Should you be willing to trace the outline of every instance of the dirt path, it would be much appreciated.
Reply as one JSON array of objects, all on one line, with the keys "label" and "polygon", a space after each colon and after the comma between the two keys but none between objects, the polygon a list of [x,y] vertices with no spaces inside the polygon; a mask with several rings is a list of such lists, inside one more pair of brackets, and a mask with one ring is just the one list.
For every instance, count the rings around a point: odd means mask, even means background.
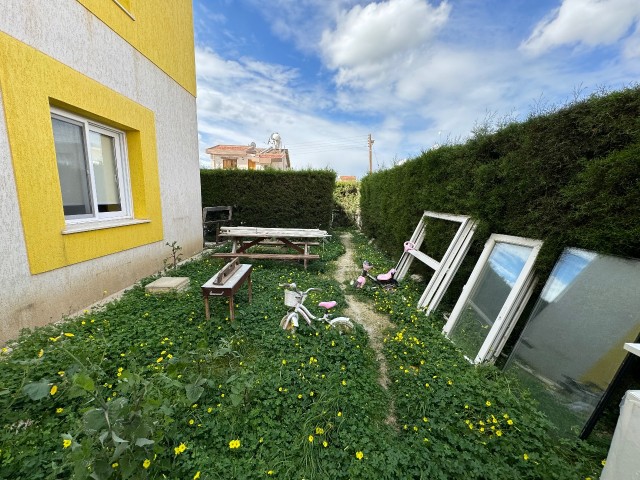
[{"label": "dirt path", "polygon": [[[384,330],[394,325],[388,321],[387,317],[375,312],[370,305],[360,301],[355,296],[347,294],[348,309],[345,315],[361,324],[369,334],[371,345],[376,354],[376,358],[380,366],[379,382],[385,389],[388,388],[389,380],[387,374],[387,366],[385,358],[383,354],[383,344]],[[346,253],[339,258],[335,275],[337,281],[341,283],[345,290],[344,281],[349,282],[356,279],[359,275],[361,270],[355,263],[353,257],[353,248],[351,238],[351,234],[342,234],[341,239],[346,249]]]}]

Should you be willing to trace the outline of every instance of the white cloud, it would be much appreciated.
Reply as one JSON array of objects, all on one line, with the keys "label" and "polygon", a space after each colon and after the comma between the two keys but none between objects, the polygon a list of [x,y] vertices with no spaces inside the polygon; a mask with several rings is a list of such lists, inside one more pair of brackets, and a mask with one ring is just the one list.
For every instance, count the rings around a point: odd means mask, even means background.
[{"label": "white cloud", "polygon": [[416,54],[428,46],[428,42],[433,39],[446,22],[451,8],[445,1],[436,8],[423,0],[389,0],[381,3],[370,3],[364,7],[357,5],[347,11],[341,11],[336,20],[336,27],[332,30],[325,30],[320,41],[320,49],[325,62],[330,69],[337,70],[336,80],[338,84],[371,87],[379,84],[399,70],[414,64]]},{"label": "white cloud", "polygon": [[624,37],[629,31],[640,19],[640,1],[636,0],[563,0],[562,5],[536,25],[531,35],[521,46],[522,50],[533,55],[539,55],[558,46],[580,44],[589,47],[612,44]]},{"label": "white cloud", "polygon": [[[243,30],[227,32],[235,42],[196,48],[201,162],[208,162],[203,149],[219,143],[265,145],[270,133],[278,131],[291,152],[294,168],[329,166],[344,175],[363,175],[368,168],[367,133],[374,135],[374,165],[390,165],[393,161],[419,154],[433,145],[464,141],[478,122],[526,119],[532,110],[539,113],[572,99],[572,92],[584,85],[585,96],[599,86],[621,88],[640,76],[640,0],[566,0],[551,16],[539,24],[534,35],[518,49],[522,33],[530,30],[536,17],[520,10],[516,15],[505,6],[504,15],[495,21],[495,12],[478,6],[477,0],[462,0],[447,3],[434,0],[383,0],[376,3],[366,0],[247,0],[265,21],[258,26],[275,32],[282,44],[282,63],[290,61],[300,69],[255,58],[262,49],[243,48],[252,44]],[[613,41],[621,54],[602,55],[587,48],[579,49],[570,59],[563,55],[527,56],[521,50],[540,53],[561,44],[593,45]],[[326,148],[334,139],[357,138],[360,146],[337,151]],[[329,70],[318,70],[315,54]],[[298,54],[304,61],[291,61]],[[309,143],[319,147],[313,153]],[[333,83],[325,81],[333,74]]]},{"label": "white cloud", "polygon": [[[325,118],[318,113],[322,108],[331,107],[330,96],[312,86],[301,86],[297,84],[298,73],[295,69],[245,58],[234,61],[225,60],[211,50],[197,47],[196,52],[198,87],[197,99],[200,163],[204,166],[210,165],[210,159],[204,152],[206,148],[219,144],[247,145],[253,141],[259,146],[265,147],[270,134],[276,130],[281,133],[285,147],[289,147],[293,168],[303,168],[311,165],[317,168],[331,167],[341,174],[361,174],[367,160],[366,131],[360,126]],[[358,144],[355,140],[347,142],[345,149],[328,149],[334,140],[345,137],[360,139],[361,151],[355,148]]]},{"label": "white cloud", "polygon": [[630,59],[640,59],[640,21],[636,26],[635,32],[628,38],[623,47],[623,54],[625,58]]}]

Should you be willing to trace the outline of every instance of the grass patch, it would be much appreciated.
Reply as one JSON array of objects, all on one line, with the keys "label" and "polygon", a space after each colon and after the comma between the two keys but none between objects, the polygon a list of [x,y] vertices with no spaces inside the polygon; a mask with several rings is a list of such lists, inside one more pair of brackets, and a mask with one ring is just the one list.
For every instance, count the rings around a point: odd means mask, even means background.
[{"label": "grass patch", "polygon": [[[319,300],[335,299],[346,306],[341,287],[330,277],[332,261],[345,250],[335,239],[318,250],[322,257],[305,271],[301,265],[278,262],[254,262],[252,305],[244,288],[236,296],[236,322],[229,323],[226,300],[211,300],[211,320],[206,322],[200,288],[225,262],[206,258],[180,266],[172,275],[191,277],[191,288],[179,294],[149,295],[143,290],[148,278],[103,309],[62,323],[24,333],[0,357],[0,478],[52,479],[57,478],[286,478],[381,478],[554,479],[596,477],[606,452],[580,441],[559,443],[547,434],[549,424],[514,380],[491,367],[471,367],[456,348],[439,334],[441,324],[415,310],[419,288],[410,282],[390,294],[378,289],[356,293],[370,299],[378,310],[388,314],[398,327],[388,333],[384,342],[391,381],[389,392],[377,383],[378,366],[362,327],[345,336],[320,324],[290,334],[277,328],[286,310],[278,283],[295,281],[301,288],[320,287],[324,291],[309,298],[310,309]],[[356,250],[377,266],[386,261],[360,237]],[[398,430],[384,423],[392,403],[395,407]]]}]

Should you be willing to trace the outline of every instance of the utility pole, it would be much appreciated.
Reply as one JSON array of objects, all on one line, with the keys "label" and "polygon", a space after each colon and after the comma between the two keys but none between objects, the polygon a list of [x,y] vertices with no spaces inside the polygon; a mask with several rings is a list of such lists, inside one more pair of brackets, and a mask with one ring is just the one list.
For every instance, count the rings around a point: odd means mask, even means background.
[{"label": "utility pole", "polygon": [[374,141],[369,133],[368,138],[369,158],[369,173],[372,173],[372,146],[374,142]]}]

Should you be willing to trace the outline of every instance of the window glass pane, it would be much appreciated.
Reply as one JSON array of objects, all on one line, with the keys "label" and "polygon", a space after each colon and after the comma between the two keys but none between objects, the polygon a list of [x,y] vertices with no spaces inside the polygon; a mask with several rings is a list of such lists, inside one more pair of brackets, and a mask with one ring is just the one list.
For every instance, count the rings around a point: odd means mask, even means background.
[{"label": "window glass pane", "polygon": [[449,334],[449,338],[470,358],[474,359],[480,350],[496,319],[533,249],[530,247],[497,242],[493,248],[488,260],[476,282],[474,288],[462,310],[459,318]]},{"label": "window glass pane", "polygon": [[92,214],[90,195],[89,173],[87,169],[85,146],[82,127],[56,118],[52,118],[55,148],[58,169],[63,200],[63,207],[65,216],[84,216]]},{"label": "window glass pane", "polygon": [[118,175],[115,151],[115,138],[97,132],[91,131],[89,135],[89,142],[91,154],[91,158],[95,180],[95,185],[99,212],[118,212],[122,210],[121,206],[118,179]]},{"label": "window glass pane", "polygon": [[526,326],[505,367],[519,375],[540,402],[540,407],[559,428],[562,434],[579,433],[591,415],[625,357],[623,343],[635,341],[640,330],[640,261],[615,257],[577,249],[567,249],[560,258],[542,292]]}]

